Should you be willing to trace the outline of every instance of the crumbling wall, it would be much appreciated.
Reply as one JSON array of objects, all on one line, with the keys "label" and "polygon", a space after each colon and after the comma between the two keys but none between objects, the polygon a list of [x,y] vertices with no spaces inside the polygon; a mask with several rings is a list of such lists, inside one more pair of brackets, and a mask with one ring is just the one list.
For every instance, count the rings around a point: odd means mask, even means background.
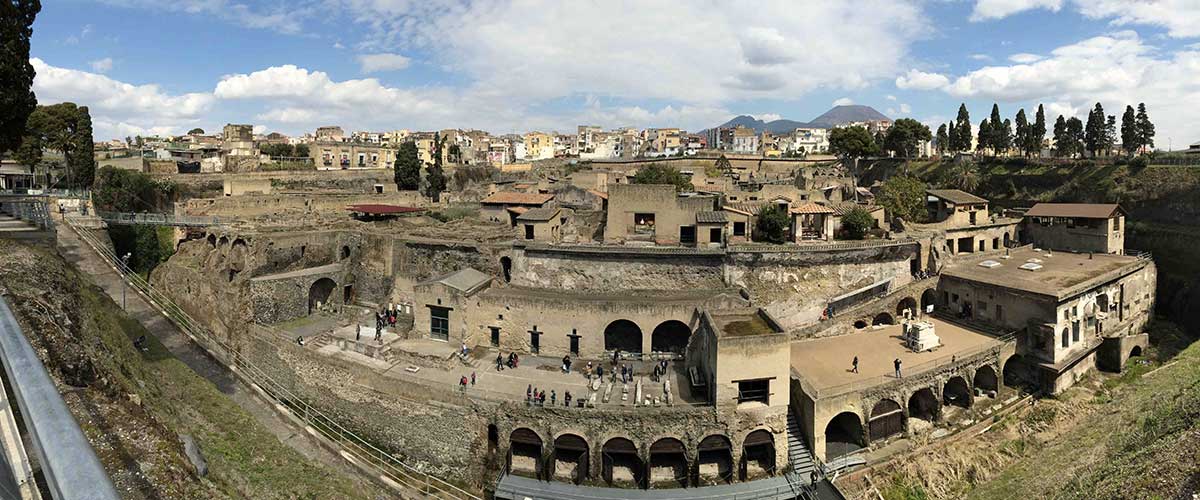
[{"label": "crumbling wall", "polygon": [[725,289],[722,267],[723,256],[718,253],[691,252],[686,249],[665,249],[605,248],[601,249],[538,247],[526,247],[521,257],[515,260],[512,280],[514,284],[531,287],[581,291],[618,291],[632,289],[649,290]]}]

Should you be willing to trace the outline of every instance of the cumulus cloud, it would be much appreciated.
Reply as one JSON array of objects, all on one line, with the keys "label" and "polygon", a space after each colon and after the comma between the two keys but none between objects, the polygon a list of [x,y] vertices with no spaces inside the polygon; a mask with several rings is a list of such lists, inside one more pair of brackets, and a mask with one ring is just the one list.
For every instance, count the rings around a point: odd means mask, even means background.
[{"label": "cumulus cloud", "polygon": [[1015,63],[1024,64],[1028,64],[1036,62],[1042,59],[1042,56],[1034,54],[1024,53],[1020,53],[1009,56],[1008,60]]},{"label": "cumulus cloud", "polygon": [[855,103],[851,98],[847,97],[843,97],[833,101],[832,106],[838,106],[851,105]]},{"label": "cumulus cloud", "polygon": [[379,53],[375,54],[365,54],[356,56],[363,73],[370,73],[401,70],[407,68],[410,64],[411,60],[403,55],[391,53]]},{"label": "cumulus cloud", "polygon": [[107,57],[100,59],[91,61],[89,65],[95,73],[105,73],[111,70],[113,65],[113,61],[112,58]]},{"label": "cumulus cloud", "polygon": [[1003,18],[1018,13],[1029,10],[1042,8],[1057,12],[1063,7],[1063,0],[977,0],[969,20],[973,22],[977,22]]},{"label": "cumulus cloud", "polygon": [[937,73],[929,73],[914,69],[910,69],[906,74],[896,78],[895,83],[896,87],[901,89],[924,90],[930,90],[942,88],[949,84],[949,78],[944,75]]},{"label": "cumulus cloud", "polygon": [[[1156,26],[1166,29],[1169,36],[1176,38],[1188,38],[1200,36],[1200,2],[1193,0],[1071,0],[1075,8],[1079,13],[1091,19],[1108,20],[1115,26],[1140,25]],[[969,20],[973,22],[999,19],[1022,12],[1035,9],[1045,9],[1057,12],[1064,6],[1066,0],[977,0]]]},{"label": "cumulus cloud", "polygon": [[765,113],[763,114],[754,115],[756,119],[766,122],[769,122],[777,120],[782,119],[782,115],[775,113]]},{"label": "cumulus cloud", "polygon": [[1031,63],[984,67],[955,78],[953,82],[937,89],[956,97],[1016,103],[1046,102],[1049,114],[1071,116],[1100,102],[1110,114],[1119,115],[1126,105],[1146,102],[1160,137],[1200,137],[1200,122],[1194,118],[1194,108],[1180,104],[1200,102],[1200,49],[1188,47],[1173,51],[1164,51],[1147,43],[1135,32],[1123,31],[1087,39],[1057,48],[1044,58]]},{"label": "cumulus cloud", "polygon": [[114,137],[123,136],[120,131],[138,130],[143,131],[177,131],[187,125],[193,123],[211,109],[214,102],[213,95],[206,93],[168,94],[155,84],[135,85],[118,81],[96,73],[52,66],[37,57],[30,60],[36,72],[33,88],[40,104],[51,104],[61,102],[71,102],[88,107],[93,118],[96,137]]},{"label": "cumulus cloud", "polygon": [[986,54],[975,53],[969,56],[970,59],[980,61],[988,61],[992,60],[992,57]]}]

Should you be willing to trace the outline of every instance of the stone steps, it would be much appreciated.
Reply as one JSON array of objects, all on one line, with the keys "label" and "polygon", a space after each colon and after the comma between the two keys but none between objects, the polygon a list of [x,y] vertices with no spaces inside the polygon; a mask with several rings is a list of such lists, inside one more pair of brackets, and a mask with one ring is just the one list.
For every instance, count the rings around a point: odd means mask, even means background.
[{"label": "stone steps", "polygon": [[789,460],[795,473],[799,475],[801,480],[807,483],[810,479],[810,473],[817,467],[811,453],[804,441],[802,432],[797,419],[793,413],[789,410],[787,427],[788,433],[788,454]]}]

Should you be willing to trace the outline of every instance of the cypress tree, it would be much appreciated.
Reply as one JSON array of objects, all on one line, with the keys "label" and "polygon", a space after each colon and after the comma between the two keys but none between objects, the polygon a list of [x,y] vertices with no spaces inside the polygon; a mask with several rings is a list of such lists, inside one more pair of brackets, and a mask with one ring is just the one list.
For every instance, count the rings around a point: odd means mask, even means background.
[{"label": "cypress tree", "polygon": [[1139,147],[1144,148],[1154,148],[1154,143],[1153,138],[1155,134],[1155,127],[1149,120],[1144,103],[1139,103],[1137,110],[1136,120],[1138,133],[1138,139]]},{"label": "cypress tree", "polygon": [[1070,153],[1070,147],[1066,133],[1066,122],[1063,116],[1059,115],[1054,125],[1053,132],[1053,136],[1055,156],[1061,157]]},{"label": "cypress tree", "polygon": [[1015,119],[1015,133],[1014,140],[1016,148],[1020,150],[1024,156],[1028,156],[1030,151],[1029,149],[1031,130],[1024,109],[1020,108]]},{"label": "cypress tree", "polygon": [[1039,104],[1035,118],[1035,122],[1029,132],[1027,148],[1031,151],[1040,154],[1047,130],[1043,105]]},{"label": "cypress tree", "polygon": [[958,150],[963,151],[971,149],[972,136],[972,126],[967,108],[965,107],[965,103],[961,103],[959,108],[956,120],[957,144],[959,148]]},{"label": "cypress tree", "polygon": [[1132,106],[1127,105],[1122,117],[1121,130],[1121,136],[1122,148],[1127,154],[1132,155],[1139,149],[1139,136],[1135,112]]}]

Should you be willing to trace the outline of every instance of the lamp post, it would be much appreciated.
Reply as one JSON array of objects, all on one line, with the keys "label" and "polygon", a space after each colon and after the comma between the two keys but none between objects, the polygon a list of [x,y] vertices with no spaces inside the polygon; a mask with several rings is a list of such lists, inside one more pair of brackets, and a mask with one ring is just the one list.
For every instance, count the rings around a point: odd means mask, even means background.
[{"label": "lamp post", "polygon": [[127,252],[126,254],[121,257],[122,267],[121,272],[122,276],[122,306],[123,310],[126,310],[126,286],[125,275],[128,271],[128,261],[132,254]]}]

